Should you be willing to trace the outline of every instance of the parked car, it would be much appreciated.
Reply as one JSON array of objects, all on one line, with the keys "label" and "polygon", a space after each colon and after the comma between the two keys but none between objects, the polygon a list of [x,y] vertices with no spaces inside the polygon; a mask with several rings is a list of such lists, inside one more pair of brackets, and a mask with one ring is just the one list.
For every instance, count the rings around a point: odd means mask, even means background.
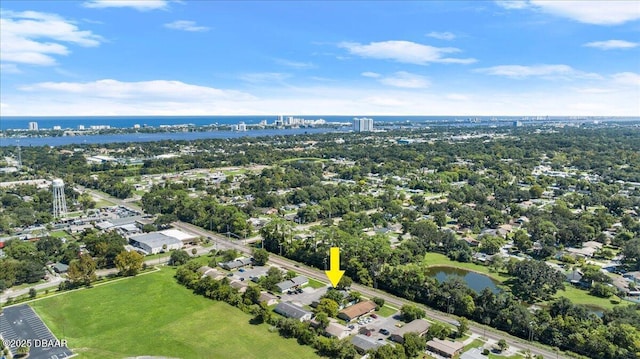
[{"label": "parked car", "polygon": [[372,317],[376,319],[378,318],[377,314],[373,313],[375,314],[371,314],[371,318]]},{"label": "parked car", "polygon": [[382,328],[378,331],[382,334],[384,335],[388,335],[391,333],[386,329]]}]

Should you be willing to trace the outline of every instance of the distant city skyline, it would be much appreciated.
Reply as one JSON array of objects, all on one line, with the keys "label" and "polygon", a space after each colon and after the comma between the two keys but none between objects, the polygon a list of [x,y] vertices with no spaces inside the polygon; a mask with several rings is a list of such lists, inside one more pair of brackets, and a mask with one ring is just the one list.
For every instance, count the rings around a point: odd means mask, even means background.
[{"label": "distant city skyline", "polygon": [[190,2],[162,0],[130,1],[91,0],[87,1],[2,1],[0,16],[0,116],[25,116],[266,115],[281,113],[305,115],[340,115],[349,114],[384,115],[519,116],[640,116],[640,6],[637,1],[459,1],[391,2],[279,1],[258,2],[204,1]]}]

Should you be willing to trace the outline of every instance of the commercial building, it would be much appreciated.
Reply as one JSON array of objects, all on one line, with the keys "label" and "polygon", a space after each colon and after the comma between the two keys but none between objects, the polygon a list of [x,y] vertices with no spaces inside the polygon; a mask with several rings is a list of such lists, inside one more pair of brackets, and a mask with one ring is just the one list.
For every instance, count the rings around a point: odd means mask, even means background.
[{"label": "commercial building", "polygon": [[145,234],[131,237],[129,240],[130,244],[141,250],[146,254],[156,254],[163,251],[176,250],[182,248],[183,244],[181,241],[173,237],[167,236],[161,233],[155,232]]},{"label": "commercial building", "polygon": [[373,119],[369,118],[354,118],[353,121],[353,130],[356,132],[369,132],[373,131]]}]

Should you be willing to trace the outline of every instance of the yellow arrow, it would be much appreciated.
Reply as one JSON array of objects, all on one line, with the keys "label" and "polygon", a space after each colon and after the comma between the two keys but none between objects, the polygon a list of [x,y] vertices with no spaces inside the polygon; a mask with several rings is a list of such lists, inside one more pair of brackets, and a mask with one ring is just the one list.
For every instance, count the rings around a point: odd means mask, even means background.
[{"label": "yellow arrow", "polygon": [[330,252],[330,270],[326,270],[325,272],[333,287],[336,287],[344,274],[344,270],[340,270],[340,251],[339,247],[331,247]]}]

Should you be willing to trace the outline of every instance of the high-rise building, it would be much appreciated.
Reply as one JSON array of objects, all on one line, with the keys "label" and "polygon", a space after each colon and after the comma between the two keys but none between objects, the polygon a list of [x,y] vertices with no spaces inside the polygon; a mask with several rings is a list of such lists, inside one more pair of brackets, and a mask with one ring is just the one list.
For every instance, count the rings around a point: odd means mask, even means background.
[{"label": "high-rise building", "polygon": [[29,122],[28,127],[30,132],[31,131],[38,131],[38,123],[36,122]]},{"label": "high-rise building", "polygon": [[54,218],[59,218],[65,216],[67,212],[66,200],[64,190],[64,183],[62,179],[55,179],[52,181],[53,195],[53,214]]},{"label": "high-rise building", "polygon": [[356,132],[369,132],[373,131],[373,119],[369,118],[354,118],[353,121],[353,130]]}]

